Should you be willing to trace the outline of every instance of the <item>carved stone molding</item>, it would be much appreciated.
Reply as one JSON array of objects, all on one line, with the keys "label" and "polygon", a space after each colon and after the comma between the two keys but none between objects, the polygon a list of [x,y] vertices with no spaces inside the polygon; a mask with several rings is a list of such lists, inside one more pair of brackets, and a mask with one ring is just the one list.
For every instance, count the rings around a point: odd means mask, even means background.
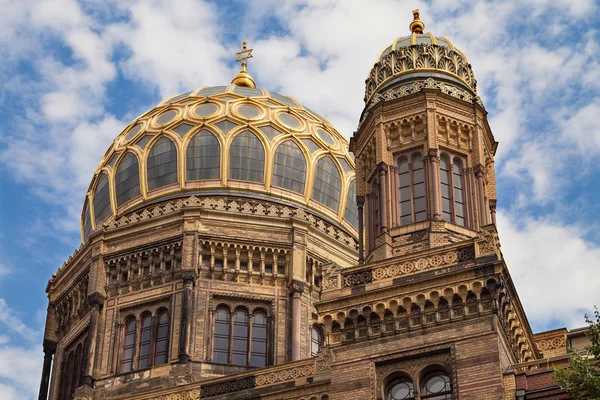
[{"label": "carved stone molding", "polygon": [[315,364],[311,363],[307,364],[265,373],[256,375],[256,387],[267,386],[282,382],[310,376],[314,373]]}]

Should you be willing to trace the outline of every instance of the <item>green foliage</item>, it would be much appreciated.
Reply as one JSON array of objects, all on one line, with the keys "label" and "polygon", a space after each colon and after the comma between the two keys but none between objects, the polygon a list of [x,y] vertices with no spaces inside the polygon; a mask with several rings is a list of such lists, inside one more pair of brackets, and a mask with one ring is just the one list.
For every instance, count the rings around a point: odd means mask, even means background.
[{"label": "green foliage", "polygon": [[594,316],[596,321],[590,319],[586,314],[585,319],[590,326],[589,330],[586,334],[590,340],[590,345],[586,347],[587,354],[581,355],[572,349],[569,350],[570,358],[570,363],[569,367],[556,369],[553,374],[554,378],[558,383],[562,389],[566,391],[573,399],[600,399],[600,370],[598,367],[598,361],[600,361],[600,313],[595,306]]}]

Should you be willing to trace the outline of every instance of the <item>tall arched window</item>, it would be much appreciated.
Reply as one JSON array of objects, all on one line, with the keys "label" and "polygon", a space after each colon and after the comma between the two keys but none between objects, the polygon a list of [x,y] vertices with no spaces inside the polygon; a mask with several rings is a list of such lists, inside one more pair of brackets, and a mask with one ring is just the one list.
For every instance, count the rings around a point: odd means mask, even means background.
[{"label": "tall arched window", "polygon": [[117,206],[119,207],[131,199],[139,195],[140,195],[139,172],[139,166],[137,157],[131,152],[127,152],[123,159],[119,163],[115,176],[115,186],[117,202]]},{"label": "tall arched window", "polygon": [[455,156],[451,158],[448,154],[443,153],[440,158],[440,181],[442,204],[442,216],[445,221],[452,222],[462,226],[466,225],[465,206],[465,201],[463,163],[461,159]]},{"label": "tall arched window", "polygon": [[445,372],[432,372],[423,379],[421,386],[421,399],[444,400],[452,400],[450,378]]},{"label": "tall arched window", "polygon": [[322,158],[317,162],[314,174],[314,181],[313,186],[312,199],[334,210],[338,210],[342,185],[339,171],[331,158],[327,156]]},{"label": "tall arched window", "polygon": [[318,327],[313,325],[311,332],[311,356],[316,356],[320,350],[323,343],[323,339],[321,331]]},{"label": "tall arched window", "polygon": [[273,180],[272,184],[301,194],[304,193],[306,174],[306,162],[305,157],[300,148],[293,140],[287,140],[279,145],[275,153],[274,161]]},{"label": "tall arched window", "polygon": [[358,211],[356,199],[356,187],[355,180],[352,180],[349,185],[348,190],[346,202],[346,207],[344,215],[344,219],[345,219],[356,228],[358,229]]},{"label": "tall arched window", "polygon": [[250,360],[250,365],[258,367],[262,367],[266,366],[267,354],[267,318],[265,313],[259,311],[254,314],[252,322],[252,336]]},{"label": "tall arched window", "polygon": [[138,369],[144,369],[150,367],[151,355],[150,353],[152,340],[152,318],[150,314],[146,314],[141,317],[141,322],[140,341],[139,350]]},{"label": "tall arched window", "polygon": [[167,362],[168,348],[169,324],[169,319],[167,310],[163,310],[158,313],[156,318],[157,322],[156,339],[155,343],[154,364],[155,366],[164,364]]},{"label": "tall arched window", "polygon": [[86,198],[84,206],[84,240],[87,240],[92,231],[92,227],[91,220],[90,211],[89,200]]},{"label": "tall arched window", "polygon": [[239,308],[234,314],[233,327],[232,354],[232,363],[236,365],[247,365],[248,349],[248,315],[246,311]]},{"label": "tall arched window", "polygon": [[380,233],[380,201],[379,184],[376,176],[371,183],[371,198],[372,202],[371,213],[372,220],[371,225],[372,234],[371,247],[374,247],[375,243],[375,239]]},{"label": "tall arched window", "polygon": [[68,357],[65,373],[66,383],[64,394],[65,395],[64,399],[70,399],[73,392],[74,391],[73,372],[75,360],[75,356],[72,350]]},{"label": "tall arched window", "polygon": [[210,132],[206,130],[201,130],[195,134],[189,143],[186,152],[186,174],[187,180],[202,180],[219,179],[220,175],[220,145],[216,137]]},{"label": "tall arched window", "polygon": [[463,173],[463,168],[461,160],[457,158],[454,158],[453,170],[453,174],[452,176],[453,180],[454,210],[454,215],[456,224],[463,226],[465,226],[465,204],[464,206],[465,198],[464,194]]},{"label": "tall arched window", "polygon": [[229,363],[229,350],[230,328],[230,312],[225,308],[218,308],[215,313],[214,334],[213,357],[213,361],[219,363]]},{"label": "tall arched window", "polygon": [[425,168],[422,155],[419,151],[411,155],[410,162],[407,156],[401,156],[397,161],[399,181],[400,224],[405,225],[410,223],[423,221],[427,219],[426,183],[425,182]]},{"label": "tall arched window", "polygon": [[415,398],[414,384],[409,378],[403,377],[398,377],[390,382],[387,386],[386,392],[386,396],[385,400],[414,400]]},{"label": "tall arched window", "polygon": [[450,166],[450,162],[448,157],[446,154],[442,154],[440,158],[440,181],[442,204],[442,216],[445,221],[452,222],[452,204],[451,185]]},{"label": "tall arched window", "polygon": [[147,162],[147,170],[148,190],[152,190],[178,182],[177,165],[177,150],[174,143],[168,138],[163,136],[152,146],[148,155]]},{"label": "tall arched window", "polygon": [[72,394],[79,385],[81,379],[81,375],[83,355],[83,348],[81,344],[77,346],[75,353],[74,370],[72,371],[73,375],[73,383],[71,393]]},{"label": "tall arched window", "polygon": [[102,173],[99,179],[94,192],[94,206],[95,222],[98,227],[104,219],[111,213],[110,201],[109,186],[109,181],[107,175],[104,173]]},{"label": "tall arched window", "polygon": [[126,319],[123,345],[121,365],[121,372],[124,373],[129,372],[133,370],[133,364],[135,352],[136,342],[136,319],[132,317],[127,320]]},{"label": "tall arched window", "polygon": [[259,138],[250,131],[244,131],[235,137],[230,148],[230,160],[229,179],[255,182],[264,183],[264,163],[265,157],[263,145]]}]

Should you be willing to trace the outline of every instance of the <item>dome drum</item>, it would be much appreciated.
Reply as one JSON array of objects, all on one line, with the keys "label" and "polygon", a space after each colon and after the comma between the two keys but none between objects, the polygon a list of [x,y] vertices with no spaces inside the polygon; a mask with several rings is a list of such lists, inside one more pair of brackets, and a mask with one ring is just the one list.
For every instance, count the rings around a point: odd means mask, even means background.
[{"label": "dome drum", "polygon": [[266,196],[277,202],[293,203],[313,212],[355,234],[356,199],[348,196],[354,181],[353,159],[347,152],[347,142],[324,118],[300,105],[293,99],[260,89],[231,85],[226,87],[201,88],[195,91],[166,100],[154,109],[138,118],[117,137],[101,161],[90,186],[82,214],[82,235],[84,240],[108,220],[171,198],[194,195],[203,196],[208,193],[224,195],[233,194],[242,197]]}]

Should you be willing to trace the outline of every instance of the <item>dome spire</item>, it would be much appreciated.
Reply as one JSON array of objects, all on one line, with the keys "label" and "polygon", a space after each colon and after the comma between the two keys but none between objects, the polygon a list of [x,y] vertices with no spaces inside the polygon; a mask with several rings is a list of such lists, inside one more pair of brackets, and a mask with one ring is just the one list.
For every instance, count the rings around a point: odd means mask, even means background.
[{"label": "dome spire", "polygon": [[246,60],[253,57],[252,54],[253,49],[247,49],[247,43],[243,41],[243,50],[236,53],[237,57],[236,62],[241,61],[241,65],[242,69],[234,78],[231,83],[238,86],[248,87],[255,88],[256,84],[251,76],[246,70],[247,63]]},{"label": "dome spire", "polygon": [[414,20],[412,22],[409,27],[412,33],[422,34],[424,29],[424,24],[419,18],[419,9],[417,9],[412,11]]}]

